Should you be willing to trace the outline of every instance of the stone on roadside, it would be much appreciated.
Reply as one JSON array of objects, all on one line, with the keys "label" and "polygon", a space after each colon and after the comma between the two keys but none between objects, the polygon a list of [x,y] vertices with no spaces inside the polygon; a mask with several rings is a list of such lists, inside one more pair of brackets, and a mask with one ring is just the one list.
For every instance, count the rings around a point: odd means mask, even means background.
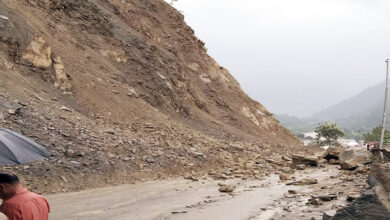
[{"label": "stone on roadside", "polygon": [[236,186],[232,185],[222,185],[224,186],[220,186],[219,191],[219,192],[226,193],[232,193],[236,188]]},{"label": "stone on roadside", "polygon": [[301,165],[297,165],[294,167],[298,170],[303,170],[307,167],[306,166],[305,164],[299,164]]},{"label": "stone on roadside", "polygon": [[283,155],[281,158],[282,160],[287,161],[291,161],[292,159],[288,157]]},{"label": "stone on roadside", "polygon": [[332,220],[333,216],[336,214],[336,210],[328,210],[330,211],[325,211],[323,215],[323,220]]},{"label": "stone on roadside", "polygon": [[307,180],[306,178],[298,181],[296,181],[290,182],[285,185],[295,185],[299,186],[306,185],[310,185],[317,184],[318,182],[318,180],[316,179],[312,179],[308,178]]}]

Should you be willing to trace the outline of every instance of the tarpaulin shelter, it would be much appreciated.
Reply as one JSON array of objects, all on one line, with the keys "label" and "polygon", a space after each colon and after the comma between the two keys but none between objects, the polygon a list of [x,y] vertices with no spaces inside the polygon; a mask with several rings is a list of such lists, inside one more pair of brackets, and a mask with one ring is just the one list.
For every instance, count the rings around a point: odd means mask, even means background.
[{"label": "tarpaulin shelter", "polygon": [[7,129],[0,129],[0,165],[11,165],[29,163],[34,161],[41,160],[47,158],[51,155],[50,151],[49,151],[42,146],[15,132],[11,131]]}]

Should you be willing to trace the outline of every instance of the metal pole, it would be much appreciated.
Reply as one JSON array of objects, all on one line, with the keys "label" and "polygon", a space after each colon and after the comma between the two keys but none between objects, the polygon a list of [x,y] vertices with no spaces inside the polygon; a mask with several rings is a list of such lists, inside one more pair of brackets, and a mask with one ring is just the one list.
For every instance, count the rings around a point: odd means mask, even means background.
[{"label": "metal pole", "polygon": [[385,130],[386,117],[387,113],[387,108],[389,85],[389,68],[390,58],[388,58],[385,62],[387,63],[386,76],[386,85],[385,96],[384,107],[382,125],[382,129],[380,142],[379,149],[380,153],[381,161],[383,161],[383,154],[381,150],[382,150],[383,146]]}]

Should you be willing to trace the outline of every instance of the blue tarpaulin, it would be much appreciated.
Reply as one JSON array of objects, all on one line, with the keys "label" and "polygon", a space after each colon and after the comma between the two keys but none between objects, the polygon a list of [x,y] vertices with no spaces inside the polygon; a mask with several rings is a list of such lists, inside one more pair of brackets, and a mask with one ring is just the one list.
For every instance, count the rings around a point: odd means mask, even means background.
[{"label": "blue tarpaulin", "polygon": [[7,129],[0,129],[0,165],[11,165],[29,163],[35,161],[44,159],[50,157],[51,153],[46,149],[42,146],[15,132],[11,131]]}]

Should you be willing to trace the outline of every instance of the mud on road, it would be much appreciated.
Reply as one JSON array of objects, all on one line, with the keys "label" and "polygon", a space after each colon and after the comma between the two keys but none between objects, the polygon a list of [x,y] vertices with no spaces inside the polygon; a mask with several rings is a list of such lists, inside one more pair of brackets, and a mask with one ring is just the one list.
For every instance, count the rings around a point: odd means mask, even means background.
[{"label": "mud on road", "polygon": [[[51,205],[51,219],[96,219],[127,219],[213,219],[217,220],[260,219],[322,219],[323,212],[342,207],[349,203],[345,200],[350,194],[359,193],[366,188],[364,175],[340,170],[335,166],[328,165],[321,168],[310,168],[300,171],[296,171],[293,175],[297,181],[306,178],[313,178],[318,180],[318,184],[298,186],[285,184],[292,181],[281,182],[278,175],[272,174],[261,180],[249,180],[235,179],[223,181],[212,180],[207,178],[196,181],[181,179],[174,179],[139,183],[132,185],[125,185],[72,193],[48,195],[48,200]],[[220,193],[218,184],[232,184],[236,186],[234,193]],[[312,197],[323,199],[315,199],[319,203],[307,204]]]}]

